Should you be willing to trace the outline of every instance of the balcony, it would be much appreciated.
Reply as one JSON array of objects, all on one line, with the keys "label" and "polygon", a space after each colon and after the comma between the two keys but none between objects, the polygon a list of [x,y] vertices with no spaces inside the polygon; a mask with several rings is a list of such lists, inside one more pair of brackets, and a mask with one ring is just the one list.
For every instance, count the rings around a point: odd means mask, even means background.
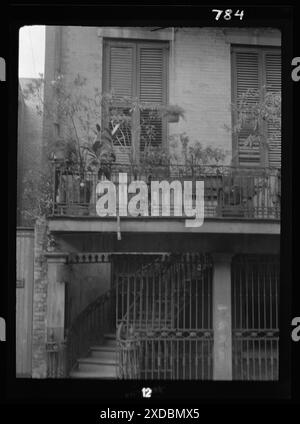
[{"label": "balcony", "polygon": [[[142,180],[147,184],[148,190],[149,216],[138,216],[134,219],[152,219],[150,206],[151,202],[151,181],[160,181],[164,180],[170,182],[176,180],[181,182],[188,181],[204,181],[204,207],[205,217],[214,220],[236,220],[251,221],[280,220],[280,207],[281,187],[280,170],[275,168],[244,168],[208,165],[201,166],[165,165],[147,169],[132,165],[114,164],[109,169],[110,176],[109,180],[115,184],[118,194],[119,173],[126,173],[128,185],[135,180]],[[97,215],[96,206],[96,187],[99,181],[97,172],[81,171],[76,167],[58,163],[53,164],[54,179],[53,196],[54,200],[52,212],[49,217],[74,218],[97,218],[102,221],[110,217],[101,218]],[[170,217],[174,219],[174,204],[172,195],[170,201]],[[156,218],[162,218],[160,209]],[[136,194],[128,194],[128,203],[131,197]],[[183,211],[181,219],[187,219]],[[117,193],[117,211],[119,206]]]}]

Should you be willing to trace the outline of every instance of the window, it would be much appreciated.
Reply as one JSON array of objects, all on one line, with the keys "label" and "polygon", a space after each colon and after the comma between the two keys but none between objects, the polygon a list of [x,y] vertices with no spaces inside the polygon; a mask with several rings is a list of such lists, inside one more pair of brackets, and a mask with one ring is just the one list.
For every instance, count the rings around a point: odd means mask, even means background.
[{"label": "window", "polygon": [[[281,93],[281,54],[280,49],[271,48],[233,47],[232,52],[233,77],[232,81],[233,91],[233,101],[236,105],[244,92],[245,94],[249,89],[257,90],[260,94],[260,98],[268,93]],[[264,134],[264,138],[269,143],[263,143],[254,140],[252,144],[245,143],[250,133],[249,127],[245,124],[238,133],[234,135],[234,142],[233,151],[239,165],[248,166],[260,166],[280,167],[281,159],[281,136],[280,131],[277,126],[269,122],[260,123],[260,132]],[[260,99],[253,97],[248,103],[256,102]],[[236,114],[234,114],[234,122],[236,122]]]},{"label": "window", "polygon": [[[103,89],[104,93],[113,93],[114,97],[108,114],[110,118],[122,114],[127,117],[117,131],[113,138],[117,155],[117,162],[128,162],[128,155],[131,150],[136,160],[147,145],[156,146],[161,146],[166,139],[166,122],[155,110],[145,109],[141,111],[136,108],[132,111],[131,107],[124,105],[124,97],[139,102],[148,102],[155,105],[167,104],[168,47],[168,43],[155,42],[104,40],[104,56]],[[119,96],[123,101],[118,101]]]}]

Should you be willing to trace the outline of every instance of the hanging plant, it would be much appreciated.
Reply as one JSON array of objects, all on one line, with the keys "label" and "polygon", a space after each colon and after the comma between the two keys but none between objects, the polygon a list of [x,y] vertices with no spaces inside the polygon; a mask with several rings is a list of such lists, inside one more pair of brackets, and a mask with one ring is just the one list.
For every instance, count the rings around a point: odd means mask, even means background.
[{"label": "hanging plant", "polygon": [[184,118],[185,114],[185,110],[181,107],[177,105],[169,105],[161,108],[162,115],[163,117],[167,117],[169,123],[175,123],[179,122],[179,118],[181,117]]}]

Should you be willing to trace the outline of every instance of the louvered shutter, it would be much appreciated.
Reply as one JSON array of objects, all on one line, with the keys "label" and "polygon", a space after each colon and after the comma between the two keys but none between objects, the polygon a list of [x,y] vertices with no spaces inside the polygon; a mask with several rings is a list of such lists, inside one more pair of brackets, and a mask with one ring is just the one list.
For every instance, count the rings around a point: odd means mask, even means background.
[{"label": "louvered shutter", "polygon": [[[234,86],[235,98],[234,100],[237,104],[240,100],[242,95],[246,93],[250,89],[258,90],[260,87],[259,64],[259,56],[257,52],[245,51],[246,52],[236,51],[234,55],[235,77]],[[257,141],[249,145],[246,142],[251,132],[249,125],[245,124],[236,137],[236,144],[239,164],[245,166],[256,166],[260,164],[260,145]],[[246,100],[249,103],[255,103],[258,99],[254,98],[250,98]]]},{"label": "louvered shutter", "polygon": [[[166,62],[165,57],[166,51],[163,47],[147,46],[140,45],[139,48],[138,62],[139,85],[138,90],[140,102],[147,102],[158,105],[165,103],[166,99],[166,94],[165,79],[166,73],[165,64]],[[163,137],[163,121],[160,115],[152,108],[140,111],[140,124],[141,128],[140,139],[140,150],[143,151],[148,146],[157,147],[162,145]]]},{"label": "louvered shutter", "polygon": [[[105,60],[105,82],[104,86],[107,93],[113,91],[115,96],[136,98],[141,102],[150,103],[153,105],[167,104],[167,43],[128,41],[115,41],[107,40],[105,45],[106,47]],[[166,121],[156,112],[154,108],[148,107],[143,110],[133,112],[131,122],[122,125],[113,138],[118,163],[128,163],[129,159],[128,155],[132,152],[132,143],[136,143],[135,147],[143,151],[146,145],[157,146],[161,145],[165,136],[166,130]],[[117,102],[110,112],[112,117],[114,113],[122,113],[127,116],[131,115],[129,108],[124,108]],[[139,122],[140,127],[140,131],[134,126],[134,122]],[[120,143],[126,145],[120,147]]]},{"label": "louvered shutter", "polygon": [[125,46],[109,45],[109,72],[108,76],[109,82],[109,91],[113,91],[116,96],[125,96],[132,97],[133,93],[133,47]]},{"label": "louvered shutter", "polygon": [[[267,92],[271,92],[276,94],[281,92],[281,55],[278,53],[266,53],[265,57],[266,87]],[[268,124],[268,145],[269,147],[268,152],[269,166],[274,167],[280,167],[281,163],[281,127],[278,123],[274,122]]]},{"label": "louvered shutter", "polygon": [[[106,50],[105,57],[106,61],[105,66],[105,92],[113,93],[115,99],[114,103],[109,110],[109,129],[113,131],[111,120],[116,123],[115,117],[119,115],[128,117],[122,125],[118,129],[113,136],[114,150],[117,163],[128,163],[131,152],[132,136],[130,107],[125,107],[120,98],[132,98],[135,92],[134,89],[135,49],[134,45],[127,45],[129,43],[107,42],[105,46]],[[118,96],[120,99],[118,102]]]}]

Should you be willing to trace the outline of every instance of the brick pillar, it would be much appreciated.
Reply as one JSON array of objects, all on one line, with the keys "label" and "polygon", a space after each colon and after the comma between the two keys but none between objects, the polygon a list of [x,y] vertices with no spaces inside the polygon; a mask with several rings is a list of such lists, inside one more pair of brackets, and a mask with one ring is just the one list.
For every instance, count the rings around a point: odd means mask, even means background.
[{"label": "brick pillar", "polygon": [[46,252],[47,264],[48,285],[47,302],[47,314],[46,318],[47,328],[47,340],[53,339],[59,343],[64,340],[65,309],[65,293],[66,271],[66,259],[68,255],[66,252]]},{"label": "brick pillar", "polygon": [[213,367],[213,380],[232,380],[232,348],[231,325],[231,254],[215,253],[213,256],[214,267],[213,276],[213,328],[214,332]]},{"label": "brick pillar", "polygon": [[34,275],[33,298],[33,312],[32,335],[32,378],[45,378],[47,369],[46,364],[46,325],[45,321],[46,317],[47,301],[47,263],[44,255],[47,244],[47,221],[42,219],[36,220],[34,236]]}]

